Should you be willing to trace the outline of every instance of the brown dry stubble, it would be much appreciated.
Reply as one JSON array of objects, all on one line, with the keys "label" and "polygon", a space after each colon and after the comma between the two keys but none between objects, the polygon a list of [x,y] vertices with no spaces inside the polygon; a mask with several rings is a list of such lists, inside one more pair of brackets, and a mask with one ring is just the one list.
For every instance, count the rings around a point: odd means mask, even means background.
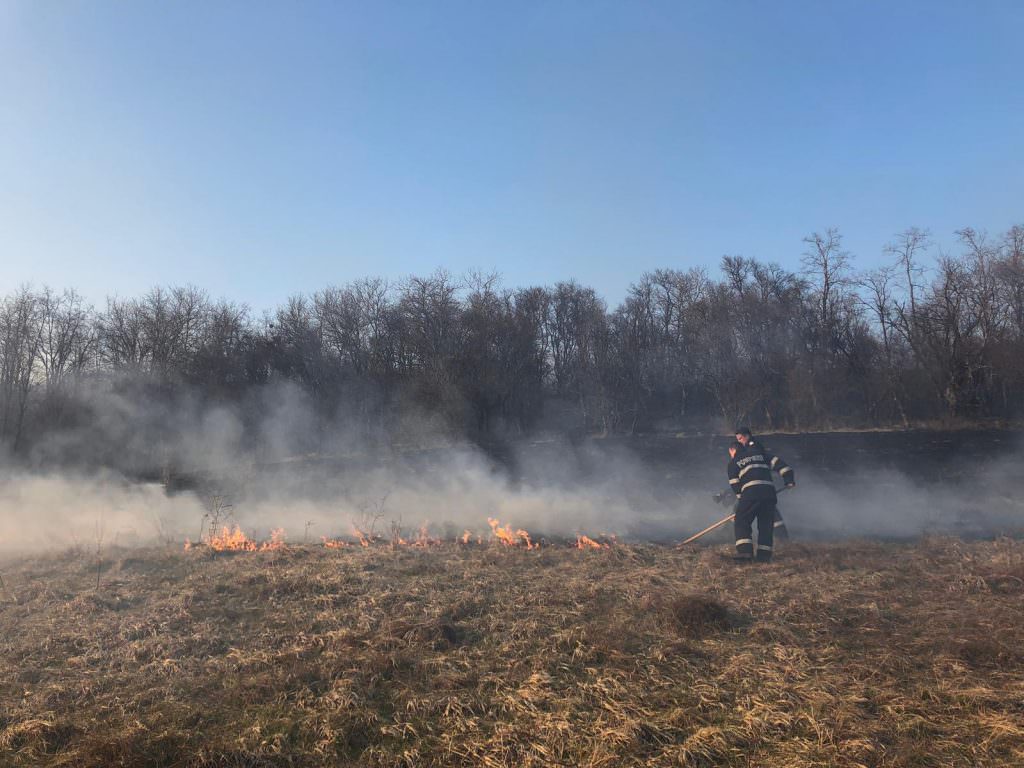
[{"label": "brown dry stubble", "polygon": [[5,563],[6,586],[18,599],[0,605],[0,764],[14,766],[420,766],[675,765],[794,766],[1010,765],[1024,763],[1024,543],[1009,540],[969,543],[944,538],[906,545],[859,542],[830,545],[791,545],[768,567],[734,567],[714,548],[682,552],[642,544],[586,553],[557,547],[534,551],[446,545],[425,550],[288,548],[282,551],[219,556],[151,551],[115,553],[97,594],[92,560],[68,553]]}]

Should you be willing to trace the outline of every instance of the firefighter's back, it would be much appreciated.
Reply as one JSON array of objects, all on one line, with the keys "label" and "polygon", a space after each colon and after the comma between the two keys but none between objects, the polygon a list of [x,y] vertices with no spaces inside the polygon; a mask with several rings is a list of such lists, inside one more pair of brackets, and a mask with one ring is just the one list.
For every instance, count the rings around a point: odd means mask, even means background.
[{"label": "firefighter's back", "polygon": [[757,442],[752,442],[738,450],[733,460],[736,467],[739,491],[741,501],[761,501],[765,500],[776,501],[775,485],[772,476],[772,461],[774,456]]}]

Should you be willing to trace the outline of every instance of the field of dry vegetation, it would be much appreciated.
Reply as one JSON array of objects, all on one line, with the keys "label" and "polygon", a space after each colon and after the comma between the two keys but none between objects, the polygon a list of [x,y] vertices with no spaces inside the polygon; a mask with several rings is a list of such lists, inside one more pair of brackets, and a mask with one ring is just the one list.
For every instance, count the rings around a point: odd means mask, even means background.
[{"label": "field of dry vegetation", "polygon": [[743,766],[976,766],[1024,764],[1024,541],[932,539],[914,543],[788,544],[771,566],[734,566],[720,545],[681,551],[654,545],[621,545],[600,551],[447,544],[422,549],[289,547],[263,552],[216,554],[207,549],[108,551],[97,585],[97,562],[82,552],[9,560],[0,566],[0,766],[549,766],[708,765]]}]

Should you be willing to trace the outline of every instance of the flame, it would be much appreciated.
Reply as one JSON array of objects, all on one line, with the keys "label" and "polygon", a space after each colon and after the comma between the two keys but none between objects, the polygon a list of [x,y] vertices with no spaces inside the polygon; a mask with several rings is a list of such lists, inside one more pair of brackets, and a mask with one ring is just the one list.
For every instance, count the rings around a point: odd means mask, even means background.
[{"label": "flame", "polygon": [[441,539],[430,536],[428,529],[428,525],[425,521],[421,526],[413,543],[413,546],[420,547],[428,547],[443,544]]},{"label": "flame", "polygon": [[583,534],[577,535],[576,544],[576,548],[581,549],[600,549],[607,546],[600,543]]},{"label": "flame", "polygon": [[518,529],[513,532],[510,525],[502,527],[497,519],[488,518],[488,522],[496,539],[506,546],[523,546],[529,550],[539,548],[539,544],[533,543],[528,532],[523,529]]},{"label": "flame", "polygon": [[575,547],[578,549],[609,549],[617,543],[615,535],[610,536],[602,533],[597,538],[601,540],[595,540],[584,534],[577,534]]},{"label": "flame", "polygon": [[[270,541],[258,542],[250,538],[242,531],[238,525],[230,526],[224,526],[219,533],[210,532],[202,543],[216,551],[230,551],[234,552],[251,551],[262,551],[283,549],[286,545],[284,529],[279,528],[272,530]],[[185,544],[185,550],[189,552],[195,545],[190,540],[186,539]]]},{"label": "flame", "polygon": [[[262,542],[250,538],[236,525],[224,526],[219,533],[209,532],[200,542],[194,543],[186,539],[184,545],[186,552],[198,546],[206,546],[215,551],[243,552],[277,550],[286,548],[285,531],[281,528],[273,529],[270,539]],[[491,529],[494,540],[504,546],[532,550],[541,548],[541,543],[533,540],[529,532],[521,528],[514,530],[510,524],[502,525],[498,519],[488,517],[487,521]],[[446,540],[430,534],[429,522],[424,522],[415,534],[402,532],[397,525],[393,523],[390,541],[391,548],[406,547],[428,548],[445,544]],[[323,547],[329,549],[342,549],[354,546],[358,542],[359,546],[367,548],[387,540],[381,536],[363,531],[353,525],[353,533],[356,539],[320,537]],[[578,532],[572,547],[581,550],[597,550],[610,549],[618,543],[615,536],[604,533],[592,537]],[[446,542],[458,545],[469,545],[475,540],[478,545],[483,543],[483,538],[467,528],[461,535]]]},{"label": "flame", "polygon": [[258,544],[243,533],[239,527],[236,525],[232,527],[224,526],[219,534],[211,533],[208,537],[206,542],[209,547],[216,551],[254,551],[258,548]]},{"label": "flame", "polygon": [[375,538],[372,535],[368,536],[355,526],[353,524],[353,531],[359,541],[360,546],[365,547],[369,547],[370,545],[371,538]]}]

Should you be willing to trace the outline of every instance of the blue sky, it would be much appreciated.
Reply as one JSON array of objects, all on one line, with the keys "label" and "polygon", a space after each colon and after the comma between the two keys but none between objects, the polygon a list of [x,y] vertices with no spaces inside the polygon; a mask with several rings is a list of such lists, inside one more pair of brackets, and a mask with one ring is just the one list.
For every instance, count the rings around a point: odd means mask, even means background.
[{"label": "blue sky", "polygon": [[99,305],[106,294],[133,295],[157,284],[191,284],[262,310],[291,295],[373,274],[395,280],[443,267],[456,274],[474,268],[499,271],[511,287],[578,279],[615,303],[645,269],[717,265],[722,254],[743,254],[797,268],[805,234],[838,225],[861,267],[880,263],[883,244],[911,225],[931,228],[940,246],[954,247],[953,230],[967,225],[997,233],[1024,220],[1024,80],[1019,52],[1024,2],[513,2],[47,2],[8,0],[0,4],[0,295],[23,283],[76,288]]}]

